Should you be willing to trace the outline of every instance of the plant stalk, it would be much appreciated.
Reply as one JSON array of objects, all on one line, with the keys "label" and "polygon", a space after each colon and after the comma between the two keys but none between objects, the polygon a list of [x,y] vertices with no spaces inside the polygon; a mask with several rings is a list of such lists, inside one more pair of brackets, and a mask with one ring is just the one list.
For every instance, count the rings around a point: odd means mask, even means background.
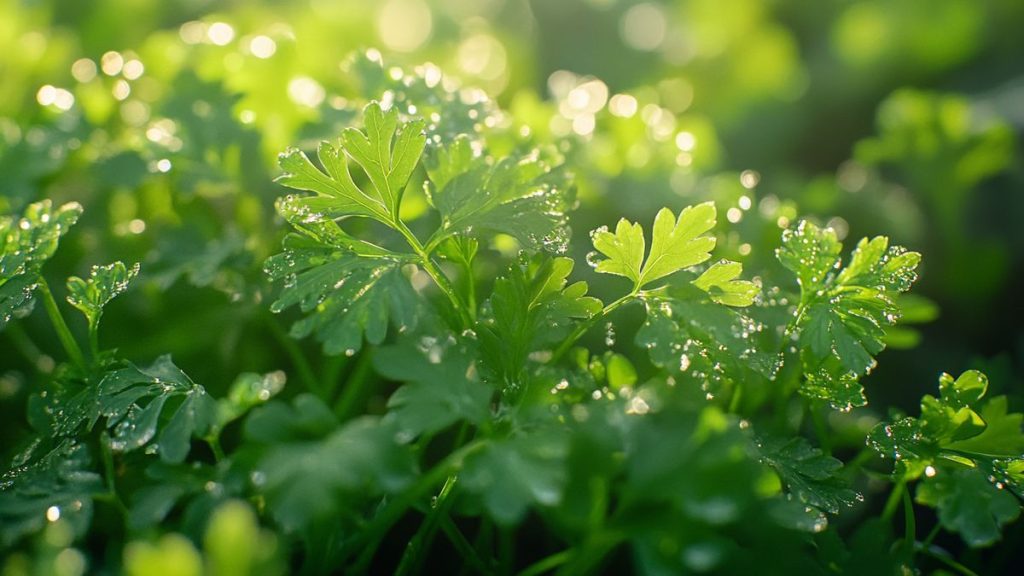
[{"label": "plant stalk", "polygon": [[460,300],[449,280],[431,259],[430,254],[407,226],[401,220],[396,217],[393,225],[402,235],[410,246],[416,253],[419,259],[419,263],[438,287],[447,297],[460,319],[463,329],[470,328],[473,322],[467,308]]},{"label": "plant stalk", "polygon": [[352,568],[352,573],[365,573],[369,566],[383,538],[395,523],[399,521],[416,501],[425,495],[435,486],[459,470],[467,456],[483,448],[487,443],[481,440],[473,442],[452,453],[424,474],[410,487],[390,501],[383,508],[365,527],[362,532],[362,537],[351,542],[342,552],[341,557],[346,558],[362,548]]},{"label": "plant stalk", "polygon": [[601,311],[577,326],[574,330],[554,351],[550,362],[555,363],[561,359],[572,347],[576,341],[603,319],[616,309],[632,300],[639,294],[636,290],[626,295],[621,297],[604,307]]},{"label": "plant stalk", "polygon": [[43,302],[53,326],[64,349],[75,366],[84,372],[87,366],[84,356],[61,313],[46,280],[40,275],[39,280],[39,289],[43,296]]}]

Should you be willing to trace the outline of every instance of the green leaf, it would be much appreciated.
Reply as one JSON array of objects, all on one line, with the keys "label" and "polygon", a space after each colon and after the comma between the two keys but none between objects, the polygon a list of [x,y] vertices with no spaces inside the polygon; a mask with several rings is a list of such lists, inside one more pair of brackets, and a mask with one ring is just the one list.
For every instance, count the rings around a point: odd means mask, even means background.
[{"label": "green leaf", "polygon": [[82,206],[73,202],[54,209],[50,200],[44,200],[27,206],[23,215],[19,218],[8,216],[0,216],[0,331],[16,315],[27,309],[31,305],[33,292],[38,282],[38,276],[43,265],[56,251],[60,238],[76,223],[82,211]]},{"label": "green leaf", "polygon": [[317,397],[304,392],[295,397],[289,405],[277,399],[255,409],[244,422],[244,434],[247,440],[256,443],[269,445],[303,440],[320,439],[338,426],[338,420],[330,408]]},{"label": "green leaf", "polygon": [[342,143],[347,155],[360,165],[373,184],[377,196],[388,209],[392,217],[397,216],[403,190],[418,162],[425,146],[426,138],[423,132],[426,122],[420,118],[399,124],[397,110],[392,107],[385,112],[377,102],[372,102],[363,109],[365,133],[354,128],[347,128],[342,135]]},{"label": "green leaf", "polygon": [[[641,225],[622,219],[618,222],[614,234],[602,228],[592,232],[593,247],[607,258],[596,261],[595,268],[597,272],[624,276],[633,282],[636,291],[652,282],[707,260],[716,243],[716,238],[704,234],[714,227],[716,220],[715,205],[710,202],[688,207],[681,211],[677,219],[669,209],[663,208],[656,216],[653,228],[651,248],[645,261],[645,241]],[[709,276],[705,291],[714,284]]]},{"label": "green leaf", "polygon": [[[286,238],[284,252],[268,259],[264,268],[271,280],[284,280],[284,285],[279,297],[270,307],[274,313],[296,305],[309,316],[293,325],[291,335],[302,338],[314,332],[328,354],[353,354],[362,347],[363,335],[372,345],[384,341],[390,320],[394,322],[401,332],[415,327],[420,309],[420,298],[402,272],[403,259],[383,254],[370,255],[373,249],[363,244],[348,249],[326,244],[313,238],[293,235]],[[336,228],[333,222],[326,226]]]},{"label": "green leaf", "polygon": [[508,526],[519,522],[530,507],[554,507],[561,501],[566,478],[564,463],[568,450],[566,438],[552,430],[547,430],[542,433],[535,431],[530,435],[487,444],[482,450],[467,457],[461,477],[462,483],[466,490],[480,499],[489,514],[497,523]]},{"label": "green leaf", "polygon": [[833,514],[837,514],[843,509],[852,505],[859,499],[859,495],[847,485],[839,475],[843,462],[824,454],[818,449],[813,447],[802,437],[794,438],[764,438],[757,443],[762,460],[775,470],[788,490],[802,502]]},{"label": "green leaf", "polygon": [[535,151],[523,156],[512,155],[497,159],[474,151],[474,145],[468,137],[458,137],[450,145],[438,148],[427,163],[429,182],[427,188],[428,198],[441,215],[439,235],[466,234],[484,230],[512,235],[527,247],[551,247],[555,253],[564,249],[568,234],[566,214],[572,205],[569,178],[560,167],[550,167]]},{"label": "green leaf", "polygon": [[477,379],[474,365],[474,351],[468,344],[449,335],[445,337],[424,336],[417,340],[408,340],[399,345],[381,348],[374,355],[374,366],[382,376],[405,383],[388,400],[388,412],[386,419],[395,421],[403,436],[411,440],[421,434],[433,434],[458,421],[465,421],[475,425],[485,421],[490,414],[491,388]]},{"label": "green leaf", "polygon": [[1020,501],[1006,490],[1008,486],[1020,494],[1024,468],[1019,463],[1024,449],[1023,414],[1009,412],[1006,396],[984,399],[988,381],[983,373],[968,370],[957,379],[945,373],[940,378],[940,398],[926,396],[921,400],[921,418],[905,417],[895,422],[878,424],[869,437],[869,442],[881,455],[892,456],[900,463],[896,471],[909,480],[924,478],[917,492],[917,501],[937,508],[943,527],[960,533],[970,546],[986,546],[998,539],[1000,526],[1016,518],[1020,512]]},{"label": "green leaf", "polygon": [[1019,518],[1021,508],[1020,503],[1015,496],[986,479],[984,473],[976,468],[975,469],[941,470],[932,477],[927,478],[917,487],[916,498],[918,502],[938,509],[939,520],[944,528],[959,533],[970,546],[979,547],[991,545],[999,539],[1001,526]]},{"label": "green leaf", "polygon": [[394,493],[408,485],[414,478],[415,467],[413,458],[408,448],[396,442],[395,437],[398,431],[392,426],[380,423],[379,419],[367,416],[352,420],[323,439],[310,442],[274,443],[260,463],[258,472],[265,474],[264,491],[270,513],[286,530],[297,530],[319,521],[338,518],[344,510],[350,510],[383,493]]},{"label": "green leaf", "polygon": [[61,518],[71,526],[76,537],[84,534],[90,523],[93,508],[92,495],[104,489],[101,477],[92,471],[92,460],[87,447],[81,443],[66,439],[31,463],[19,462],[0,477],[0,547],[7,549],[25,536],[38,532],[50,519]]},{"label": "green leaf", "polygon": [[710,267],[699,277],[693,281],[694,285],[708,293],[712,300],[722,305],[741,307],[750,306],[760,291],[759,286],[753,282],[741,280],[736,280],[742,272],[742,264],[735,262],[721,260]]},{"label": "green leaf", "polygon": [[[320,143],[317,156],[325,171],[316,167],[303,152],[292,148],[280,156],[279,162],[284,174],[277,180],[290,188],[315,192],[317,196],[295,200],[313,215],[333,219],[348,216],[362,216],[374,218],[392,227],[398,215],[402,193],[423,152],[426,140],[423,134],[424,121],[418,119],[400,123],[393,108],[385,112],[378,103],[372,102],[364,110],[365,133],[350,127],[343,132],[340,149],[327,142]],[[367,175],[373,187],[369,192],[360,189],[353,180],[348,163],[348,158],[357,163]]]},{"label": "green leaf", "polygon": [[821,229],[807,221],[801,221],[797,228],[784,231],[782,237],[782,246],[775,252],[782,265],[796,274],[802,293],[812,293],[824,285],[828,274],[836,268],[842,247],[833,229],[829,228]]},{"label": "green leaf", "polygon": [[647,349],[653,363],[675,375],[700,382],[706,392],[716,393],[721,382],[751,382],[773,379],[780,365],[780,357],[759,344],[764,326],[738,310],[708,301],[707,295],[693,288],[685,289],[681,287],[659,296],[650,295],[644,298],[647,313],[645,321],[636,335],[636,344]]},{"label": "green leaf", "polygon": [[939,379],[939,388],[942,401],[951,405],[958,407],[972,406],[984,397],[988,387],[988,379],[986,375],[976,370],[968,370],[955,379],[950,375],[944,372]]},{"label": "green leaf", "polygon": [[[805,379],[798,391],[802,395],[808,398],[827,401],[834,408],[841,411],[848,411],[853,408],[867,405],[867,399],[864,394],[864,390],[857,377],[850,372],[835,358],[828,358],[811,371],[805,371],[804,375]],[[813,365],[813,361],[806,364]]]},{"label": "green leaf", "polygon": [[504,389],[515,388],[523,384],[523,373],[531,352],[561,341],[579,321],[592,317],[602,308],[600,301],[586,295],[588,288],[586,282],[566,283],[574,264],[571,259],[563,257],[553,258],[541,254],[512,264],[504,275],[498,278],[477,327],[480,340],[480,352],[486,376],[501,385]]},{"label": "green leaf", "polygon": [[215,428],[216,433],[229,423],[237,419],[255,407],[268,401],[282,390],[287,380],[286,375],[283,371],[275,371],[266,374],[244,373],[239,375],[229,389],[228,396],[218,400],[218,412]]},{"label": "green leaf", "polygon": [[[189,452],[191,438],[202,437],[214,423],[216,415],[216,404],[207,394],[203,387],[195,383],[173,364],[169,356],[162,356],[150,366],[143,368],[131,365],[108,374],[99,382],[97,408],[106,419],[111,432],[111,448],[116,452],[128,452],[142,448],[156,438],[153,448],[167,462],[181,462]],[[180,403],[162,429],[159,425],[164,409],[172,399],[181,399]]]},{"label": "green leaf", "polygon": [[1024,454],[1024,433],[1022,433],[1022,424],[1024,424],[1024,414],[1018,413],[1008,413],[1008,401],[1006,396],[1000,396],[989,399],[982,407],[979,412],[980,418],[984,424],[984,428],[977,434],[962,440],[955,440],[944,445],[945,449],[992,457],[1019,457]]},{"label": "green leaf", "polygon": [[90,326],[93,330],[98,324],[104,308],[112,299],[126,291],[131,280],[135,278],[140,270],[138,262],[130,268],[126,267],[123,262],[118,261],[105,266],[93,266],[88,280],[73,276],[67,280],[68,302],[81,311],[86,317]]},{"label": "green leaf", "polygon": [[803,220],[798,226],[783,233],[782,245],[776,253],[780,262],[797,276],[801,297],[795,325],[803,351],[801,356],[807,380],[805,395],[821,398],[842,409],[865,403],[856,380],[874,367],[876,355],[884,349],[886,328],[897,323],[900,311],[895,299],[917,279],[916,270],[921,255],[890,245],[886,237],[860,240],[846,267],[840,270],[842,246],[831,228],[821,229],[809,222]]}]

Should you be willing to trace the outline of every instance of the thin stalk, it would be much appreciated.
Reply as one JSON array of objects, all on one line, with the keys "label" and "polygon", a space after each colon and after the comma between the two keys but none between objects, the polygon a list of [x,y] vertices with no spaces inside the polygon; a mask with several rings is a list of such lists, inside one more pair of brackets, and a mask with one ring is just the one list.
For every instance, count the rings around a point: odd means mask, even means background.
[{"label": "thin stalk", "polygon": [[467,302],[471,318],[475,321],[477,308],[477,301],[475,281],[473,274],[471,261],[463,259],[461,263],[464,269],[466,288]]},{"label": "thin stalk", "polygon": [[43,355],[39,349],[24,330],[20,324],[16,323],[10,323],[5,327],[5,332],[12,343],[14,349],[18,351],[36,370],[42,371],[40,361]]},{"label": "thin stalk", "polygon": [[903,495],[905,530],[905,541],[909,549],[912,550],[916,541],[916,522],[912,502],[909,491],[904,490]]},{"label": "thin stalk", "polygon": [[430,252],[426,251],[421,243],[407,226],[401,220],[396,217],[393,225],[402,235],[410,246],[416,253],[419,259],[419,263],[450,302],[461,321],[464,328],[469,328],[473,323],[467,308],[460,300],[449,280],[431,259]]},{"label": "thin stalk", "polygon": [[409,542],[401,559],[395,573],[399,575],[403,575],[420,572],[428,550],[441,520],[446,517],[451,504],[450,497],[457,481],[457,476],[451,475],[446,480],[439,493],[432,503],[430,508],[415,534]]},{"label": "thin stalk", "polygon": [[107,490],[100,499],[107,500],[113,504],[123,514],[127,515],[127,509],[116,490],[116,482],[114,465],[109,436],[105,430],[99,437],[100,451],[103,468],[103,476]]},{"label": "thin stalk", "polygon": [[887,500],[881,517],[884,522],[890,522],[897,508],[901,501],[904,492],[906,488],[906,479],[901,476],[897,481],[892,490]]},{"label": "thin stalk", "polygon": [[88,331],[88,337],[91,356],[94,362],[98,361],[100,354],[98,331],[99,317],[94,320],[89,322]]},{"label": "thin stalk", "polygon": [[435,486],[460,469],[466,457],[485,446],[486,441],[477,441],[469,444],[451,454],[423,475],[410,487],[387,503],[383,508],[362,530],[362,537],[349,544],[342,552],[341,557],[346,558],[362,548],[352,568],[352,573],[365,573],[369,566],[383,538],[396,522],[400,520],[414,503],[425,495]]},{"label": "thin stalk", "polygon": [[449,540],[466,563],[466,566],[474,569],[478,574],[492,574],[494,570],[492,565],[481,558],[477,551],[450,517],[447,515],[441,518],[440,523],[441,528],[448,537]]},{"label": "thin stalk", "polygon": [[367,389],[372,382],[372,349],[364,348],[345,380],[345,384],[338,399],[334,404],[334,413],[343,421],[353,414],[358,402],[366,396]]},{"label": "thin stalk", "polygon": [[632,300],[638,295],[638,291],[633,291],[626,295],[621,297],[604,307],[601,311],[577,326],[575,330],[554,350],[550,363],[554,363],[561,359],[572,347],[576,341],[613,311]]},{"label": "thin stalk", "polygon": [[941,524],[937,523],[932,529],[929,533],[925,539],[921,544],[922,547],[926,548],[930,547],[932,543],[937,536],[941,530]]},{"label": "thin stalk", "polygon": [[49,317],[61,343],[71,360],[80,370],[85,371],[87,365],[83,354],[64,319],[61,313],[50,289],[45,279],[39,276],[39,289],[43,296],[43,302]]},{"label": "thin stalk", "polygon": [[538,561],[517,573],[517,576],[539,576],[567,563],[573,556],[575,550],[570,548],[546,557]]},{"label": "thin stalk", "polygon": [[214,456],[216,462],[220,462],[226,457],[218,437],[219,436],[213,435],[206,437],[206,441],[210,448]]},{"label": "thin stalk", "polygon": [[306,389],[312,392],[322,392],[321,386],[317,379],[310,363],[295,340],[290,337],[279,324],[274,317],[267,315],[266,323],[272,335],[292,361],[293,366]]},{"label": "thin stalk", "polygon": [[591,534],[582,545],[573,549],[572,558],[557,573],[566,576],[574,576],[592,573],[596,567],[602,562],[605,556],[621,543],[624,537],[621,533],[605,531]]},{"label": "thin stalk", "polygon": [[963,576],[979,576],[978,574],[969,568],[944,554],[933,551],[930,547],[922,547],[920,550],[921,553],[942,563]]}]

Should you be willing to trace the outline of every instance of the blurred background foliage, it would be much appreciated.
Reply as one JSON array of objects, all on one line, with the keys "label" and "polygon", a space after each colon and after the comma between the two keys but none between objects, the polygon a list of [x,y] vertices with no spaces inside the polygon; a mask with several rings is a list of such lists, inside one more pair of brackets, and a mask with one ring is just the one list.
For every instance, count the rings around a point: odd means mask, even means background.
[{"label": "blurred background foliage", "polygon": [[[91,265],[116,260],[142,263],[141,285],[107,310],[105,340],[129,358],[147,359],[170,350],[181,367],[219,397],[239,372],[290,369],[287,346],[317,346],[286,339],[285,322],[266,311],[270,292],[261,264],[278,247],[284,224],[274,214],[276,155],[286,147],[335,136],[366,101],[441,86],[486,128],[520,138],[559,139],[576,172],[579,202],[572,255],[583,260],[588,230],[624,217],[646,221],[657,208],[714,199],[733,227],[721,244],[724,256],[771,270],[780,230],[799,217],[810,217],[851,238],[882,234],[925,255],[919,298],[904,303],[907,320],[932,321],[898,333],[878,370],[866,380],[870,401],[912,408],[938,372],[982,366],[1001,390],[1020,389],[1024,365],[1024,225],[1024,177],[1019,137],[1024,129],[1024,4],[1017,0],[681,0],[673,2],[621,0],[236,0],[0,0],[0,213],[11,213],[40,198],[81,202],[86,213],[48,269],[83,275]],[[5,458],[24,428],[21,414],[33,373],[52,371],[55,362],[31,343],[54,343],[55,336],[37,313],[19,331],[6,331],[0,353],[0,434]],[[139,557],[181,547],[172,539],[134,550]],[[505,237],[487,249],[514,254],[514,240]],[[337,375],[352,358],[322,360]],[[611,293],[581,265],[598,296]],[[191,545],[183,552],[198,568],[204,561]]]}]

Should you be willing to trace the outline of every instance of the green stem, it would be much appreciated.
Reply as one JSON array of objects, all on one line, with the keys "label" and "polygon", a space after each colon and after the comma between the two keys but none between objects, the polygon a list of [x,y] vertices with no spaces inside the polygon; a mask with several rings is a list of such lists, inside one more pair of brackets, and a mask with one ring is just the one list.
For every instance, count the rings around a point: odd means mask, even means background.
[{"label": "green stem", "polygon": [[104,477],[109,493],[116,496],[115,474],[113,462],[113,458],[109,435],[105,431],[100,434],[100,449],[102,461],[104,469]]},{"label": "green stem", "polygon": [[430,508],[415,534],[408,544],[396,570],[396,575],[404,575],[412,573],[419,573],[440,521],[446,516],[451,502],[450,497],[457,481],[457,476],[452,475],[447,478],[438,495],[433,501]]},{"label": "green stem", "polygon": [[941,530],[941,524],[937,523],[932,529],[929,533],[925,539],[921,544],[922,547],[926,548],[930,547],[932,543],[937,536]]},{"label": "green stem", "polygon": [[957,572],[963,576],[979,576],[976,572],[944,554],[933,551],[930,547],[921,547],[920,552],[925,555],[938,561]]},{"label": "green stem", "polygon": [[908,549],[912,550],[916,539],[916,522],[911,497],[909,491],[904,490],[902,499],[904,505],[905,527],[905,541]]},{"label": "green stem", "polygon": [[467,300],[470,315],[473,320],[476,321],[477,303],[475,280],[473,276],[472,263],[467,260],[463,260],[462,264],[464,271],[466,288]]},{"label": "green stem", "polygon": [[208,436],[206,440],[213,453],[216,462],[220,462],[225,459],[225,454],[220,443],[218,436]]},{"label": "green stem", "polygon": [[400,520],[414,503],[425,495],[435,486],[456,472],[461,468],[466,457],[484,447],[487,443],[481,440],[471,443],[452,453],[419,478],[413,485],[387,503],[383,508],[362,530],[362,536],[350,542],[342,552],[341,557],[345,559],[361,549],[352,569],[352,573],[365,573],[369,566],[383,538],[393,525]]},{"label": "green stem", "polygon": [[372,350],[367,348],[362,351],[345,380],[345,384],[338,399],[334,404],[334,412],[338,418],[344,421],[354,414],[359,401],[365,397],[369,387],[374,380],[370,377],[373,373],[372,364]]},{"label": "green stem", "polygon": [[287,334],[274,317],[267,315],[265,320],[272,335],[289,357],[295,370],[306,389],[312,392],[321,391],[321,387],[315,376],[312,366],[295,340]]},{"label": "green stem", "polygon": [[88,333],[91,356],[94,362],[98,362],[100,351],[98,332],[98,327],[99,319],[97,318],[89,323]]},{"label": "green stem", "polygon": [[416,253],[419,259],[419,263],[432,279],[437,287],[445,294],[459,317],[464,329],[472,326],[473,322],[466,307],[460,300],[449,280],[431,259],[430,254],[407,226],[401,220],[396,217],[393,223],[394,228],[401,233],[409,245]]},{"label": "green stem", "polygon": [[42,371],[41,361],[43,354],[27,334],[19,323],[10,323],[5,327],[5,332],[12,343],[14,349],[18,351],[36,370]]},{"label": "green stem", "polygon": [[890,522],[897,508],[901,501],[904,492],[906,488],[906,480],[902,475],[897,481],[892,490],[887,500],[881,517],[884,522]]},{"label": "green stem", "polygon": [[539,576],[548,572],[566,563],[573,557],[574,549],[568,549],[548,556],[538,561],[519,572],[516,576]]},{"label": "green stem", "polygon": [[561,359],[572,347],[576,341],[613,311],[632,300],[638,295],[638,291],[635,290],[624,296],[623,296],[604,307],[601,311],[585,321],[579,324],[574,330],[554,351],[550,362],[555,363]]},{"label": "green stem", "polygon": [[81,370],[84,372],[87,366],[82,352],[60,312],[52,293],[45,279],[39,276],[39,289],[43,296],[43,302],[53,326],[64,348],[72,362]]},{"label": "green stem", "polygon": [[573,550],[572,558],[557,573],[566,576],[574,576],[592,573],[608,553],[612,551],[625,538],[621,533],[604,531],[591,534],[582,545]]},{"label": "green stem", "polygon": [[490,574],[494,571],[493,566],[480,557],[477,551],[458,528],[450,517],[446,515],[440,519],[441,530],[447,535],[449,540],[466,563],[467,566],[472,568],[479,574]]}]

